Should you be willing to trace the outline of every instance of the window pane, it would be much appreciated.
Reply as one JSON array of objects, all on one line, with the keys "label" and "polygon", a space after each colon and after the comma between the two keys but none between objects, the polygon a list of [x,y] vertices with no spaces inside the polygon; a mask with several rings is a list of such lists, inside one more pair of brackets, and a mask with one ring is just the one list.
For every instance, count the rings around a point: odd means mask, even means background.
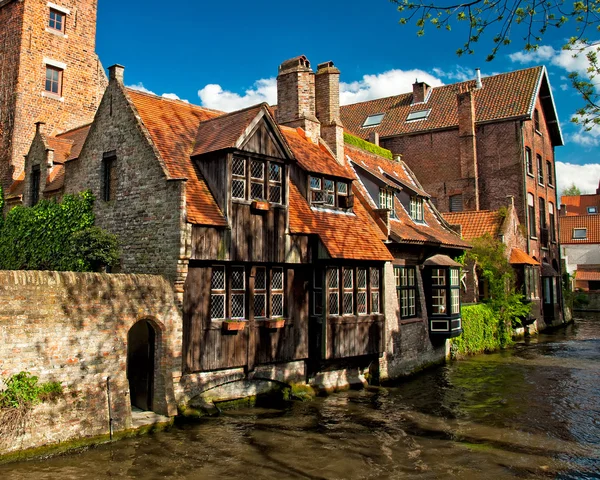
[{"label": "window pane", "polygon": [[328,179],[325,179],[324,182],[324,190],[328,191],[329,192],[334,192],[335,188],[335,185],[333,181]]},{"label": "window pane", "polygon": [[259,161],[253,160],[251,162],[251,178],[256,179],[264,179],[264,163]]},{"label": "window pane", "polygon": [[339,277],[338,270],[337,268],[333,268],[328,270],[328,284],[329,288],[332,288],[337,289],[339,286]]},{"label": "window pane", "polygon": [[446,278],[445,269],[433,269],[432,272],[432,285],[441,286],[446,285]]},{"label": "window pane", "polygon": [[353,273],[352,269],[344,269],[344,289],[352,289],[353,287]]},{"label": "window pane", "polygon": [[345,315],[349,315],[353,314],[353,293],[351,292],[344,292],[343,298],[344,300],[343,314]]},{"label": "window pane", "polygon": [[283,290],[283,269],[281,268],[274,268],[272,272],[272,289],[275,290]]},{"label": "window pane", "polygon": [[453,269],[450,269],[450,285],[453,286],[459,286],[459,270],[455,268],[451,268]]},{"label": "window pane", "polygon": [[225,290],[225,267],[218,266],[220,267],[213,267],[212,269],[211,290]]},{"label": "window pane", "polygon": [[272,184],[269,187],[269,201],[273,203],[282,203],[282,190],[281,186],[277,186]]},{"label": "window pane", "polygon": [[376,126],[380,124],[385,114],[381,113],[382,114],[377,114],[368,116],[364,122],[362,126],[363,127],[365,127]]},{"label": "window pane", "polygon": [[211,304],[210,311],[211,319],[221,319],[225,318],[225,294],[211,294],[210,298]]},{"label": "window pane", "polygon": [[460,313],[460,297],[459,290],[457,289],[452,289],[451,292],[451,297],[452,307],[451,312],[452,314],[456,314]]},{"label": "window pane", "polygon": [[321,178],[315,177],[310,177],[310,188],[320,190],[321,188]]},{"label": "window pane", "polygon": [[271,305],[272,313],[272,317],[282,317],[283,315],[283,294],[279,293],[280,294],[273,294],[272,297],[272,307]]},{"label": "window pane", "polygon": [[380,311],[380,307],[379,292],[372,292],[371,295],[371,312],[374,313],[379,313]]},{"label": "window pane", "polygon": [[329,314],[332,315],[339,315],[339,293],[335,292],[331,292],[329,295]]},{"label": "window pane", "polygon": [[446,315],[446,289],[432,289],[432,315]]},{"label": "window pane", "polygon": [[255,278],[255,282],[254,286],[255,290],[266,290],[266,284],[267,286],[266,277],[266,268],[264,267],[257,267],[256,269]]},{"label": "window pane", "polygon": [[245,194],[245,180],[237,179],[233,179],[232,182],[232,198],[243,199],[245,199],[246,195]]},{"label": "window pane", "polygon": [[366,269],[362,268],[358,268],[360,269],[357,269],[357,286],[360,290],[367,287],[367,276]]},{"label": "window pane", "polygon": [[371,268],[371,279],[370,277],[371,283],[371,288],[374,289],[379,289],[379,269],[375,268]]},{"label": "window pane", "polygon": [[254,317],[266,317],[266,293],[255,293],[254,298]]},{"label": "window pane", "polygon": [[263,200],[264,198],[264,185],[263,183],[251,182],[251,199]]},{"label": "window pane", "polygon": [[245,282],[244,267],[233,267],[231,271],[231,286],[232,290],[245,290]]},{"label": "window pane", "polygon": [[245,177],[245,159],[243,158],[235,157],[233,158],[232,167],[232,173],[233,175]]},{"label": "window pane", "polygon": [[282,176],[282,168],[280,165],[273,163],[270,164],[269,173],[269,177],[270,181],[279,182],[281,182]]},{"label": "window pane", "polygon": [[357,294],[357,306],[358,314],[366,314],[367,312],[367,292],[365,291],[359,291]]},{"label": "window pane", "polygon": [[338,190],[338,194],[347,194],[348,190],[348,186],[347,183],[343,182],[338,182],[337,184]]},{"label": "window pane", "polygon": [[231,299],[232,299],[231,304],[231,318],[245,318],[245,294],[232,294]]}]

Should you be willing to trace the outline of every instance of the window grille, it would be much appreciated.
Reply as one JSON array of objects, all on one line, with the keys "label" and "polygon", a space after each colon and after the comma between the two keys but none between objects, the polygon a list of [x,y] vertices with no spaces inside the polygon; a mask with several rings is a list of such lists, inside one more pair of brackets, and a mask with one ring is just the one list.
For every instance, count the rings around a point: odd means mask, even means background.
[{"label": "window grille", "polygon": [[245,267],[237,266],[231,268],[231,318],[245,318]]},{"label": "window grille", "polygon": [[347,195],[348,193],[348,184],[344,182],[337,182],[338,194],[341,195]]},{"label": "window grille", "polygon": [[311,201],[312,204],[323,204],[325,200],[325,196],[322,187],[322,179],[317,177],[312,177],[311,175],[310,179]]},{"label": "window grille", "polygon": [[246,199],[246,159],[238,157],[234,157],[232,163],[232,198],[241,199]]},{"label": "window grille", "polygon": [[251,160],[251,199],[257,199],[261,200],[265,199],[264,190],[265,185],[264,184],[265,173],[264,172],[264,163],[260,161],[255,160]]},{"label": "window grille", "polygon": [[380,285],[380,273],[378,268],[370,268],[370,277],[371,299],[371,313],[380,313],[380,291],[379,293]]},{"label": "window grille", "polygon": [[54,67],[47,65],[46,68],[45,91],[56,95],[60,96],[62,92],[62,82],[63,70],[59,68]]},{"label": "window grille", "polygon": [[343,315],[352,315],[354,312],[354,290],[353,273],[353,269],[345,268],[343,271]]},{"label": "window grille", "polygon": [[267,276],[265,267],[256,267],[254,283],[254,317],[263,318],[267,316]]},{"label": "window grille", "polygon": [[226,315],[225,308],[226,293],[225,290],[226,283],[225,270],[225,266],[216,266],[212,268],[210,307],[210,311],[211,319],[224,319]]},{"label": "window grille", "polygon": [[397,294],[401,316],[401,318],[407,318],[416,316],[416,290],[415,267],[395,267],[394,271],[396,284]]},{"label": "window grille", "polygon": [[284,287],[284,283],[283,268],[272,268],[271,289],[271,317],[284,317],[284,295],[283,291]]},{"label": "window grille", "polygon": [[328,270],[328,277],[329,299],[329,315],[339,315],[339,268],[332,268]]},{"label": "window grille", "polygon": [[282,166],[276,163],[270,163],[269,168],[269,201],[275,203],[282,204],[282,176],[283,170]]},{"label": "window grille", "polygon": [[328,179],[324,179],[324,204],[330,206],[335,206],[335,182]]},{"label": "window grille", "polygon": [[57,31],[64,32],[65,20],[65,14],[54,9],[50,9],[49,16],[49,20],[48,27]]},{"label": "window grille", "polygon": [[367,305],[367,268],[357,268],[357,312],[359,315],[368,313]]},{"label": "window grille", "polygon": [[450,268],[450,284],[451,306],[451,314],[460,314],[460,293],[459,289],[460,285],[459,278],[459,269],[455,268]]}]

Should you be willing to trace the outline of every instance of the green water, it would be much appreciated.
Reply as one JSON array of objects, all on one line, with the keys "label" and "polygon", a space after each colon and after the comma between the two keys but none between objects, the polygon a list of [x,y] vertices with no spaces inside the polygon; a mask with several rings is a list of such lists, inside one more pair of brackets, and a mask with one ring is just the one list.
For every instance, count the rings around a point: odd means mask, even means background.
[{"label": "green water", "polygon": [[293,403],[282,409],[246,409],[227,412],[217,418],[208,418],[196,424],[176,426],[169,431],[106,445],[83,452],[50,459],[0,466],[0,479],[162,479],[167,478],[214,479],[393,479],[397,478],[440,479],[452,478],[489,480],[515,478],[600,479],[600,315],[580,319],[575,326],[519,344],[511,351],[475,357],[427,371],[413,378],[382,389],[345,392],[303,403]]}]

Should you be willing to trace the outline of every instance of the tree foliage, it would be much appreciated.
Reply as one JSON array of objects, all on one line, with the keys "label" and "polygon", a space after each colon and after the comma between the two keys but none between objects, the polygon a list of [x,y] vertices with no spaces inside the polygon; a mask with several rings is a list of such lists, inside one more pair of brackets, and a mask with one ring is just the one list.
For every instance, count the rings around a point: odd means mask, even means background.
[{"label": "tree foliage", "polygon": [[450,31],[453,25],[464,26],[466,30],[464,43],[457,51],[458,55],[474,53],[475,44],[484,38],[492,38],[487,61],[493,60],[500,49],[511,44],[516,37],[520,48],[528,52],[537,50],[549,29],[557,29],[564,28],[566,41],[562,48],[571,51],[574,56],[582,55],[586,57],[589,64],[586,74],[573,72],[569,75],[573,86],[581,95],[585,103],[584,107],[578,110],[573,121],[582,124],[588,129],[600,123],[600,98],[597,77],[600,72],[597,53],[600,48],[600,42],[587,35],[596,35],[600,28],[600,0],[576,0],[565,2],[558,0],[474,0],[463,2],[436,0],[390,0],[397,5],[401,15],[400,24],[414,24],[417,29],[417,36],[423,36],[427,26]]},{"label": "tree foliage", "polygon": [[118,261],[118,250],[116,237],[93,227],[95,217],[93,211],[94,196],[88,190],[77,195],[66,195],[60,203],[50,200],[43,200],[33,207],[16,206],[10,210],[0,226],[0,269],[13,270],[29,269],[33,270],[92,271],[100,264],[113,265]]},{"label": "tree foliage", "polygon": [[581,192],[579,188],[573,183],[571,185],[562,191],[562,195],[567,196],[574,196],[581,195]]}]

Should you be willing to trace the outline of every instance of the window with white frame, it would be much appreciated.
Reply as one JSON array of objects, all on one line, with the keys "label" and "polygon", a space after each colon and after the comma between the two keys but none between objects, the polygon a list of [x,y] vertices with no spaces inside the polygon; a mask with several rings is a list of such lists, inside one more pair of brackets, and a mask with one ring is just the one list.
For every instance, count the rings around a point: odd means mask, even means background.
[{"label": "window with white frame", "polygon": [[353,269],[347,268],[343,268],[343,315],[350,315],[354,314],[354,286]]},{"label": "window with white frame", "polygon": [[395,210],[395,203],[394,199],[395,197],[394,192],[390,189],[384,188],[380,188],[379,195],[379,208],[384,209],[388,209],[390,212],[390,218],[397,218]]},{"label": "window with white frame", "polygon": [[572,234],[572,238],[575,239],[587,239],[587,228],[573,228]]},{"label": "window with white frame", "polygon": [[549,219],[549,223],[550,241],[555,242],[556,240],[556,232],[555,217],[554,204],[551,202],[549,202],[548,205]]},{"label": "window with white frame", "polygon": [[235,200],[265,200],[275,204],[284,204],[285,182],[285,172],[283,164],[269,160],[269,161],[246,157],[239,155],[234,155],[232,159],[231,168],[231,198]]},{"label": "window with white frame", "polygon": [[528,213],[529,233],[530,237],[535,238],[537,237],[536,220],[535,215],[535,211],[534,196],[530,193],[527,194],[528,209]]},{"label": "window with white frame", "polygon": [[525,154],[527,173],[531,176],[535,175],[534,174],[533,159],[531,149],[527,146],[525,150]]},{"label": "window with white frame", "polygon": [[432,293],[431,305],[432,307],[432,315],[447,315],[447,292],[446,269],[442,268],[433,268],[431,277]]},{"label": "window with white frame", "polygon": [[309,198],[311,205],[322,206],[330,208],[346,208],[342,200],[347,200],[350,190],[349,183],[343,181],[335,180],[331,178],[310,175],[309,178]]},{"label": "window with white frame", "polygon": [[410,218],[416,222],[423,222],[424,217],[423,216],[423,198],[416,196],[411,196],[410,201]]},{"label": "window with white frame", "polygon": [[254,318],[263,318],[267,317],[267,271],[266,267],[255,267],[254,288]]},{"label": "window with white frame", "polygon": [[371,300],[371,313],[380,313],[380,272],[379,268],[370,267],[370,278]]},{"label": "window with white frame", "polygon": [[460,314],[460,284],[459,273],[460,273],[458,268],[450,268],[450,292],[451,314]]},{"label": "window with white frame", "polygon": [[242,319],[246,318],[245,306],[246,295],[245,268],[242,266],[235,266],[231,268],[231,319]]},{"label": "window with white frame", "polygon": [[368,313],[367,296],[368,291],[367,286],[367,268],[358,268],[357,271],[357,315],[364,315]]},{"label": "window with white frame", "polygon": [[543,163],[541,155],[537,154],[539,155],[536,155],[537,160],[538,176],[538,184],[543,186],[544,184],[544,174]]},{"label": "window with white frame", "polygon": [[[329,309],[326,315],[333,316],[342,316],[376,314],[381,312],[380,285],[380,269],[363,267],[336,267],[327,267],[325,277],[326,281]],[[313,314],[318,315],[322,314],[322,270],[318,269],[314,272],[313,289]]]}]

